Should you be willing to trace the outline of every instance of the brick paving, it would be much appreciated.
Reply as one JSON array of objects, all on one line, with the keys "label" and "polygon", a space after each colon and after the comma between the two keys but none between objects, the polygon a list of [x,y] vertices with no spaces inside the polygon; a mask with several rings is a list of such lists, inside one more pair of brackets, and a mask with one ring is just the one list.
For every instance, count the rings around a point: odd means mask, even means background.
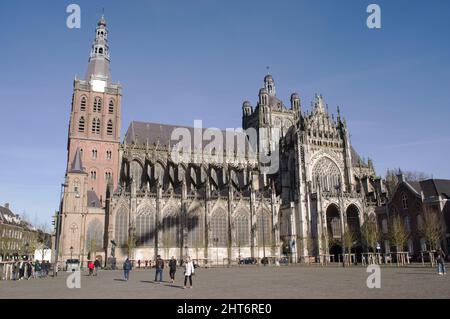
[{"label": "brick paving", "polygon": [[184,279],[181,268],[177,271],[175,284],[170,284],[168,271],[164,270],[164,282],[160,284],[153,283],[155,270],[132,270],[129,282],[123,281],[122,271],[101,271],[97,277],[89,277],[86,272],[81,272],[81,289],[69,289],[66,285],[67,273],[60,272],[57,278],[35,279],[20,281],[0,281],[0,299],[41,298],[152,298],[210,299],[253,298],[257,299],[300,298],[450,298],[450,274],[440,277],[434,269],[417,266],[411,266],[407,268],[381,267],[381,289],[368,289],[365,282],[369,275],[363,267],[344,268],[335,266],[322,267],[314,266],[283,266],[277,267],[243,266],[242,267],[197,269],[193,289],[182,289]]}]

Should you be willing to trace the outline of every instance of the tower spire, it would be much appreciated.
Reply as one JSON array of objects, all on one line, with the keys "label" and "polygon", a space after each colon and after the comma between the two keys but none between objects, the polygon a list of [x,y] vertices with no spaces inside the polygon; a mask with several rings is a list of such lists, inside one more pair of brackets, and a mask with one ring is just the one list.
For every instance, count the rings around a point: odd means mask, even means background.
[{"label": "tower spire", "polygon": [[[109,67],[110,60],[108,40],[108,33],[106,20],[103,13],[97,24],[95,38],[93,42],[90,54],[89,61],[88,69],[86,75],[86,81],[90,82],[93,86],[97,81],[103,81],[105,84],[110,82],[111,79]],[[93,84],[92,81],[96,81]]]}]

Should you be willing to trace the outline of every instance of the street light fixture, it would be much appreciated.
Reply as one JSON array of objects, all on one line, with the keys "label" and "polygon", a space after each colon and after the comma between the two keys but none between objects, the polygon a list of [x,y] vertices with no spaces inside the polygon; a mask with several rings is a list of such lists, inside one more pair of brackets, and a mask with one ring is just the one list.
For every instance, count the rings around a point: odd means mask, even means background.
[{"label": "street light fixture", "polygon": [[71,257],[72,260],[73,258],[72,259],[73,256],[73,251],[74,249],[72,245],[69,249],[70,249]]}]

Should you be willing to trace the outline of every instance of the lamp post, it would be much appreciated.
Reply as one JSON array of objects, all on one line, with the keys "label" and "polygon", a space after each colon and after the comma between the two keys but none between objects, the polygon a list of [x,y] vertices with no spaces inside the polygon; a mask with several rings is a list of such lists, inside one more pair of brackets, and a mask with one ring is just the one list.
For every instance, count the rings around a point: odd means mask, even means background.
[{"label": "lamp post", "polygon": [[265,248],[265,215],[266,214],[262,213],[262,232],[263,248],[263,263],[264,267],[266,265]]},{"label": "lamp post", "polygon": [[73,251],[74,249],[72,245],[69,249],[70,249],[71,257],[72,260],[73,258],[72,259],[73,256]]},{"label": "lamp post", "polygon": [[216,263],[218,266],[218,259],[219,261],[218,254],[218,245],[219,239],[220,238],[216,237],[214,238],[213,239],[214,244],[215,242],[216,248]]}]

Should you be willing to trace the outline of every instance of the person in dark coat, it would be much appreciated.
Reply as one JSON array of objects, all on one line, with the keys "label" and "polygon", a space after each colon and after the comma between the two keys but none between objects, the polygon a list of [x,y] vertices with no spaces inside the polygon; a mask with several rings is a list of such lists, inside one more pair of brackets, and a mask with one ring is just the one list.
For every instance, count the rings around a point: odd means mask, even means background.
[{"label": "person in dark coat", "polygon": [[162,281],[163,275],[164,263],[163,259],[158,254],[155,264],[155,270],[156,268],[155,277],[155,282],[158,282],[157,279],[158,275],[159,277],[159,282],[163,282]]},{"label": "person in dark coat", "polygon": [[14,280],[18,280],[19,272],[19,264],[20,263],[16,262],[13,264],[12,279]]},{"label": "person in dark coat", "polygon": [[443,275],[446,274],[445,261],[445,255],[441,248],[436,251],[436,258],[438,269],[438,273],[439,275]]},{"label": "person in dark coat", "polygon": [[100,261],[97,258],[94,263],[94,276],[97,276],[98,272],[98,271],[101,267]]},{"label": "person in dark coat", "polygon": [[23,277],[24,279],[25,269],[25,263],[23,262],[21,262],[19,268],[19,279],[20,281]]},{"label": "person in dark coat", "polygon": [[124,263],[123,265],[124,275],[125,280],[128,281],[129,277],[129,272],[131,271],[132,265],[129,259],[127,258]]},{"label": "person in dark coat", "polygon": [[28,262],[27,265],[27,280],[29,280],[32,276],[32,272],[33,268],[31,262]]},{"label": "person in dark coat", "polygon": [[172,256],[171,260],[169,262],[169,272],[171,280],[171,283],[173,283],[175,278],[176,269],[177,265],[177,262],[174,256]]}]

